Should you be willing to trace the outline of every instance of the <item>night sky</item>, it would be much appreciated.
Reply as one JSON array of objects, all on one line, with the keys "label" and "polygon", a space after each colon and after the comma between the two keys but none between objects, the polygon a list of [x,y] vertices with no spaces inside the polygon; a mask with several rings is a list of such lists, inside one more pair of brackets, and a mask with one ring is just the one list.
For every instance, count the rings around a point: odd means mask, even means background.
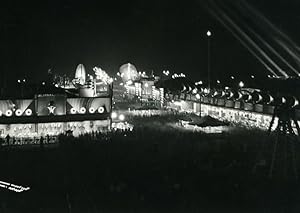
[{"label": "night sky", "polygon": [[[88,71],[92,73],[91,67],[98,66],[106,70],[111,74],[117,72],[120,65],[129,62],[135,64],[138,70],[159,73],[165,69],[178,73],[182,72],[195,79],[205,78],[207,71],[207,38],[205,34],[208,28],[212,31],[211,46],[212,79],[226,80],[232,75],[243,78],[252,74],[259,76],[267,76],[268,72],[220,23],[211,16],[204,6],[203,0],[179,1],[163,1],[159,0],[143,1],[134,0],[124,1],[85,1],[57,0],[34,2],[11,0],[1,6],[1,67],[2,83],[24,77],[33,81],[41,80],[46,77],[47,71],[50,67],[54,72],[74,75],[77,64],[83,63]],[[300,1],[272,0],[248,0],[249,4],[253,5],[277,26],[292,38],[296,43],[300,43],[299,23],[300,16],[297,10],[300,6]]]}]

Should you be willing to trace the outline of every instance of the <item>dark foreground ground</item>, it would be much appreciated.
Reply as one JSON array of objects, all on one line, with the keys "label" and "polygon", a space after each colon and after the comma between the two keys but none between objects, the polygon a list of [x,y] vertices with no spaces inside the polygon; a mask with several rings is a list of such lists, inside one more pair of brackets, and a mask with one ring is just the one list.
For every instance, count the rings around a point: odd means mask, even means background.
[{"label": "dark foreground ground", "polygon": [[[0,188],[0,212],[50,212],[67,212],[74,213],[89,212],[93,213],[102,212],[250,212],[300,212],[300,188],[288,163],[281,172],[280,165],[274,169],[274,174],[272,180],[268,176],[273,137],[266,138],[266,133],[255,130],[248,130],[238,129],[229,133],[216,135],[207,135],[198,133],[184,132],[166,127],[165,123],[158,121],[151,123],[141,125],[132,132],[115,133],[107,139],[91,140],[88,135],[77,139],[62,136],[60,145],[56,148],[12,149],[8,150],[2,148],[0,152],[0,180],[32,187],[30,191],[21,193],[10,192]],[[257,166],[254,171],[254,166],[260,157],[267,160],[266,166]]]}]

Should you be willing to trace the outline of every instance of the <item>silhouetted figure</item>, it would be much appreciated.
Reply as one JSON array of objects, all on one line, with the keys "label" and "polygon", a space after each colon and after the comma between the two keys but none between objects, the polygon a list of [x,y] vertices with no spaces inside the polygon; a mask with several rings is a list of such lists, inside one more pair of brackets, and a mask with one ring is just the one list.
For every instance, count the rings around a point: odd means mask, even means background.
[{"label": "silhouetted figure", "polygon": [[48,144],[50,141],[50,137],[48,133],[46,136],[46,143]]},{"label": "silhouetted figure", "polygon": [[0,138],[0,149],[1,149],[5,141],[3,140],[5,139]]},{"label": "silhouetted figure", "polygon": [[12,139],[12,145],[15,145],[16,144],[16,140],[14,136]]},{"label": "silhouetted figure", "polygon": [[41,136],[40,141],[40,148],[43,149],[44,147],[44,138],[45,137]]},{"label": "silhouetted figure", "polygon": [[6,142],[9,147],[10,144],[10,135],[8,133],[6,137]]}]

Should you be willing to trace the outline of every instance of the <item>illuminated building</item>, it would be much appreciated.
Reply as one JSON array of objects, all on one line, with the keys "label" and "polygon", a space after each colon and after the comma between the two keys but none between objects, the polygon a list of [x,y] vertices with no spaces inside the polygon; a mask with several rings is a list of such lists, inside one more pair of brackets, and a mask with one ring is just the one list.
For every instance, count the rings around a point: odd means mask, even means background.
[{"label": "illuminated building", "polygon": [[120,75],[124,82],[126,82],[130,80],[133,81],[137,80],[139,77],[137,70],[135,66],[129,63],[127,63],[123,65],[119,68],[119,71]]},{"label": "illuminated building", "polygon": [[85,71],[83,65],[78,65],[75,75],[76,79],[81,83],[79,87],[72,90],[61,88],[57,85],[54,86],[42,84],[41,88],[32,98],[26,99],[14,99],[0,100],[0,136],[5,138],[8,134],[11,137],[37,137],[49,135],[58,135],[67,131],[72,132],[74,136],[94,131],[106,131],[110,130],[111,126],[112,92],[112,81],[101,77],[97,77],[97,82],[101,82],[101,92],[95,92],[94,78],[86,80],[85,75]]}]

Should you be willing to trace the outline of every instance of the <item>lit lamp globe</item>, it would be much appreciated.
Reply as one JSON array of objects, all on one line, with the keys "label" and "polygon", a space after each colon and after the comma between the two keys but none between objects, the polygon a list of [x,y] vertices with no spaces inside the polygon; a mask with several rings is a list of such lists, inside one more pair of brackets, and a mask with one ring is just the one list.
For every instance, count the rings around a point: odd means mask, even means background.
[{"label": "lit lamp globe", "polygon": [[244,82],[242,81],[239,82],[239,87],[241,88],[245,86]]},{"label": "lit lamp globe", "polygon": [[111,114],[111,118],[114,119],[118,118],[117,117],[117,113],[116,112],[112,112]]},{"label": "lit lamp globe", "polygon": [[122,121],[126,120],[125,119],[125,116],[122,114],[119,115],[119,120]]}]

